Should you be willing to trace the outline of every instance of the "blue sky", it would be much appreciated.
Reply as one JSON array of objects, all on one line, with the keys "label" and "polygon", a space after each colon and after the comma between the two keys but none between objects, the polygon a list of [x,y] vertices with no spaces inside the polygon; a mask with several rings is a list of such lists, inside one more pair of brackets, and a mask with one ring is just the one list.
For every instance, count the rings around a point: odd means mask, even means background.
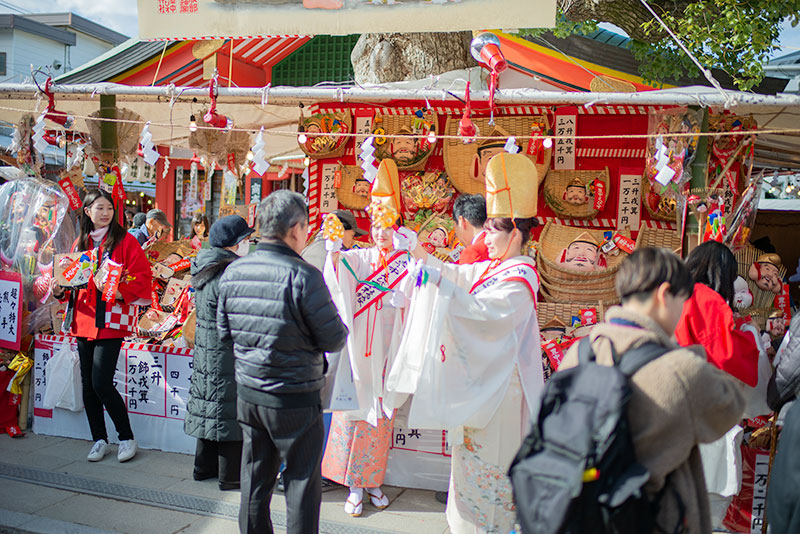
[{"label": "blue sky", "polygon": [[[71,11],[108,27],[128,36],[135,36],[137,32],[137,0],[38,0],[34,2],[29,0],[0,0],[0,13],[17,13],[21,11],[34,12],[56,12]],[[792,28],[790,24],[784,23],[780,42],[782,49],[774,54],[775,57],[800,50],[800,26]],[[602,25],[610,29],[624,33],[610,25]],[[19,10],[8,7],[17,6]]]}]

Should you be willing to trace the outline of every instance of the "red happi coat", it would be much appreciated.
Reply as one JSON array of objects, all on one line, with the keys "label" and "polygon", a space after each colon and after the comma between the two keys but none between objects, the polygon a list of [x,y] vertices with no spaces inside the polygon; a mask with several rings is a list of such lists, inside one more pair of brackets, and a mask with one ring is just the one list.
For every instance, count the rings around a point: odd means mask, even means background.
[{"label": "red happi coat", "polygon": [[[119,292],[122,296],[124,304],[129,305],[140,299],[150,299],[152,276],[150,265],[144,252],[135,237],[126,232],[124,237],[111,254],[110,260],[123,265],[123,274],[119,287]],[[90,339],[109,339],[125,337],[134,332],[107,328],[98,329],[95,325],[98,291],[92,276],[86,288],[78,290],[74,300],[74,314],[70,332],[72,336]],[[102,262],[103,249],[101,245],[99,253]],[[73,247],[77,248],[77,240]]]},{"label": "red happi coat", "polygon": [[700,345],[704,347],[709,362],[750,386],[755,387],[758,381],[758,365],[759,351],[753,336],[735,328],[732,310],[720,295],[712,289],[702,284],[696,284],[692,295],[685,303],[682,316],[675,333],[677,340],[681,346]]}]

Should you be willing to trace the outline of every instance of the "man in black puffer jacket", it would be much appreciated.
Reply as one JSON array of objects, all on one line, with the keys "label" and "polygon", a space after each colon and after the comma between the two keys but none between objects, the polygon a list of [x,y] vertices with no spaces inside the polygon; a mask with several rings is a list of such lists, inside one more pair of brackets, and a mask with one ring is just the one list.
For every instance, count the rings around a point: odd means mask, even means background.
[{"label": "man in black puffer jacket", "polygon": [[308,232],[308,211],[303,196],[293,192],[279,189],[261,202],[258,217],[262,241],[252,253],[229,266],[220,282],[217,326],[222,342],[233,340],[238,398],[237,416],[243,432],[240,525],[240,533],[272,532],[269,504],[281,460],[286,464],[284,472],[288,533],[318,533],[321,493],[321,454],[324,434],[320,395],[325,379],[325,352],[336,352],[343,348],[348,331],[339,316],[320,271],[303,260],[299,254],[303,250]]}]

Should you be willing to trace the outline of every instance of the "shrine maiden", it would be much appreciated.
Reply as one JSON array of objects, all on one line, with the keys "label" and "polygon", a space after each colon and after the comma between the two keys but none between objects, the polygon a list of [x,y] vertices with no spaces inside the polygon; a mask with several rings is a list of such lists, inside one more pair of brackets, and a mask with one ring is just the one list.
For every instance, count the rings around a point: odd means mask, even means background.
[{"label": "shrine maiden", "polygon": [[508,533],[516,524],[511,485],[506,473],[526,433],[544,383],[536,309],[536,295],[539,283],[533,259],[521,253],[536,222],[537,170],[527,156],[503,153],[492,158],[487,167],[487,200],[486,243],[491,260],[469,265],[444,264],[413,243],[416,237],[412,233],[406,243],[419,261],[406,282],[413,290],[401,346],[387,381],[389,406],[398,406],[412,393],[409,426],[413,428],[448,428],[453,449],[447,512],[448,525],[453,533]]},{"label": "shrine maiden", "polygon": [[398,222],[400,210],[399,181],[396,165],[393,160],[384,160],[372,188],[372,202],[367,209],[371,218],[371,236],[375,243],[374,247],[331,253],[326,261],[324,275],[334,301],[350,333],[340,359],[340,365],[350,363],[358,401],[359,410],[334,413],[322,466],[322,476],[351,488],[345,504],[345,512],[354,517],[362,515],[365,488],[371,504],[379,509],[386,508],[390,503],[380,488],[384,480],[393,426],[393,411],[383,406],[385,376],[396,352],[402,330],[402,312],[393,290],[407,274],[408,252],[393,251],[394,225]]}]

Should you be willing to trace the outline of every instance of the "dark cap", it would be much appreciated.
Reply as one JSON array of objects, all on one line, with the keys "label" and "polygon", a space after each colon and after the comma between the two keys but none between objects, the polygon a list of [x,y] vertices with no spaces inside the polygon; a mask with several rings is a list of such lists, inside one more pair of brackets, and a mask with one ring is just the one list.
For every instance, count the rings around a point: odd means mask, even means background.
[{"label": "dark cap", "polygon": [[244,219],[238,215],[230,215],[221,218],[214,222],[209,231],[209,244],[213,247],[225,248],[234,246],[253,233],[254,229],[249,227]]},{"label": "dark cap", "polygon": [[336,210],[331,213],[336,215],[342,223],[346,231],[347,230],[355,230],[355,235],[360,236],[368,234],[366,231],[358,227],[356,220],[354,216],[350,211],[344,210]]},{"label": "dark cap", "polygon": [[156,209],[152,209],[147,212],[146,219],[147,221],[152,220],[156,221],[162,225],[172,229],[172,224],[168,220],[166,214],[162,210]]},{"label": "dark cap", "polygon": [[800,261],[799,259],[796,273],[792,275],[788,278],[789,282],[796,283],[800,282]]}]

